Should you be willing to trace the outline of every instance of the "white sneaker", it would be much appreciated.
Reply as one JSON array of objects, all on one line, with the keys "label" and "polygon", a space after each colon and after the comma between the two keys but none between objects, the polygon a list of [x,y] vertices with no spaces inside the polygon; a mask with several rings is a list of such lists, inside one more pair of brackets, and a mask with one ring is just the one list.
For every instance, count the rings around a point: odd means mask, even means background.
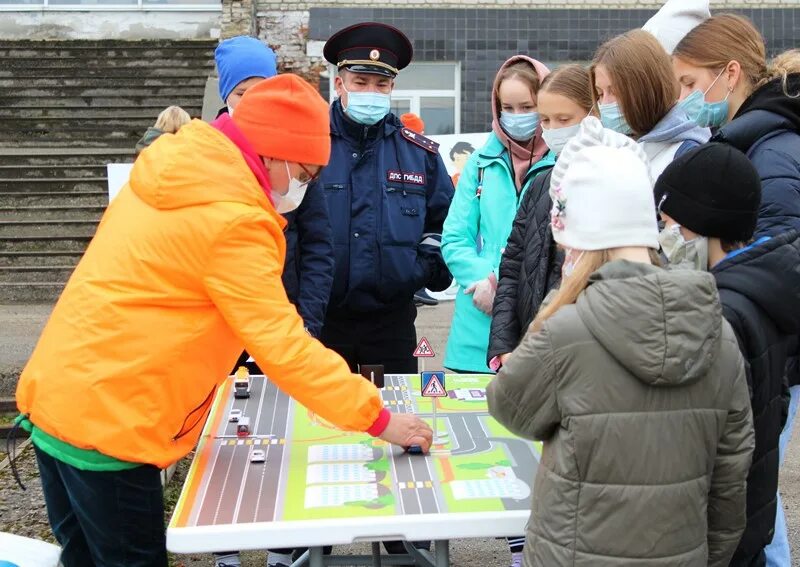
[{"label": "white sneaker", "polygon": [[286,554],[282,554],[273,552],[269,552],[267,559],[267,567],[290,567],[293,562],[292,555]]},{"label": "white sneaker", "polygon": [[522,567],[523,563],[523,552],[515,552],[517,553],[512,553],[512,558],[511,567]]},{"label": "white sneaker", "polygon": [[221,555],[215,554],[215,567],[241,567],[240,557],[238,552],[236,553]]}]

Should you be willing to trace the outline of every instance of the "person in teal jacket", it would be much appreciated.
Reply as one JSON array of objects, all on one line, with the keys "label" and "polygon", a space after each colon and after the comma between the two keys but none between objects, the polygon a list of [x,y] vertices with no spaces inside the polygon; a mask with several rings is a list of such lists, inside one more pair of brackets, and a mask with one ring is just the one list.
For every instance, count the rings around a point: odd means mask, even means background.
[{"label": "person in teal jacket", "polygon": [[446,263],[461,290],[456,298],[454,315],[446,349],[444,364],[449,370],[467,372],[491,372],[486,362],[492,309],[501,257],[511,230],[517,208],[526,190],[537,173],[554,165],[554,155],[549,152],[542,138],[537,109],[537,95],[541,82],[549,72],[548,68],[537,60],[517,54],[502,65],[494,82],[492,97],[493,120],[491,133],[485,145],[471,156],[461,175],[443,228],[442,251]]}]

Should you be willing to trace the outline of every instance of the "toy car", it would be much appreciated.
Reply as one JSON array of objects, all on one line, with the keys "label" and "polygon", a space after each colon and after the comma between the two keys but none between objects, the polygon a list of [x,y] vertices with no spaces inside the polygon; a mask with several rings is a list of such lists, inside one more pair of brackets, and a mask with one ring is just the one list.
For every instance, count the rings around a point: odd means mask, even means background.
[{"label": "toy car", "polygon": [[237,423],[237,437],[246,437],[250,435],[250,421],[249,417],[240,417]]},{"label": "toy car", "polygon": [[264,450],[254,449],[250,455],[250,463],[264,463],[266,459],[266,455]]},{"label": "toy car", "polygon": [[231,409],[230,413],[229,414],[229,422],[235,423],[239,421],[242,416],[242,410],[240,409]]}]

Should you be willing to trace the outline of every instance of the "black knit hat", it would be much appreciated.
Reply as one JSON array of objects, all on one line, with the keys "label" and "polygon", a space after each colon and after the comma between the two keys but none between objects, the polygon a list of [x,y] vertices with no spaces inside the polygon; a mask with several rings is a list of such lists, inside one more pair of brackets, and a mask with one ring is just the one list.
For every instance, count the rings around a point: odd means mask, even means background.
[{"label": "black knit hat", "polygon": [[745,242],[751,239],[755,230],[761,199],[761,182],[758,174],[748,158],[740,151],[724,143],[709,143],[693,149],[672,161],[655,183],[655,196],[659,211],[668,215],[682,226],[702,236],[719,238],[731,242]]}]

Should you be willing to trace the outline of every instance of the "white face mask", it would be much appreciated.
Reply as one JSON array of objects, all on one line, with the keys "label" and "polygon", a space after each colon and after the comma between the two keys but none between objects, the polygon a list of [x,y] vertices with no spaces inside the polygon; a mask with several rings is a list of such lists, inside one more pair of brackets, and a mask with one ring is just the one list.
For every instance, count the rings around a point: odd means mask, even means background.
[{"label": "white face mask", "polygon": [[580,129],[580,123],[578,123],[573,125],[559,128],[542,129],[542,137],[549,149],[559,155],[571,138],[572,138],[577,134]]},{"label": "white face mask", "polygon": [[273,190],[272,194],[277,212],[281,214],[285,214],[296,210],[302,202],[307,191],[308,183],[301,182],[292,176],[287,161],[285,161],[286,172],[289,183],[288,189],[285,194],[280,194]]}]

